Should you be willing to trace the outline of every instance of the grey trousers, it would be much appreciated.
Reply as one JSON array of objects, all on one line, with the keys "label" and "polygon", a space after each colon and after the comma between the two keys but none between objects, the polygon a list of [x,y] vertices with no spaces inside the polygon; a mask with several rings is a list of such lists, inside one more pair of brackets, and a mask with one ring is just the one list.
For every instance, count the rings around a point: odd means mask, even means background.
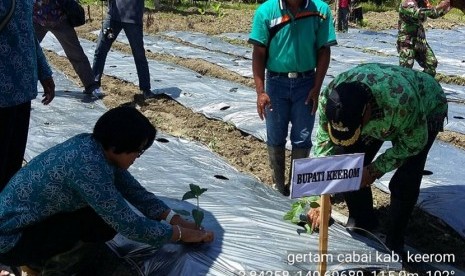
[{"label": "grey trousers", "polygon": [[81,46],[75,30],[65,19],[56,26],[44,26],[34,23],[35,32],[40,43],[48,31],[52,32],[61,45],[65,53],[85,88],[86,92],[90,93],[94,89],[99,87],[98,83],[95,81],[92,69],[90,63]]}]

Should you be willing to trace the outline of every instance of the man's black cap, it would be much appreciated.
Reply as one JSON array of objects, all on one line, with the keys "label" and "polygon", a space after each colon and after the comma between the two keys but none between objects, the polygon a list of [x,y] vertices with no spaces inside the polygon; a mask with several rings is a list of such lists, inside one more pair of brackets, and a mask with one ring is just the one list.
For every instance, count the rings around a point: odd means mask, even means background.
[{"label": "man's black cap", "polygon": [[325,113],[328,120],[328,131],[332,142],[339,146],[349,146],[354,144],[359,139],[361,131],[363,117],[369,97],[369,89],[365,84],[358,82],[351,82],[349,83],[342,83],[336,86],[330,93],[327,101]]}]

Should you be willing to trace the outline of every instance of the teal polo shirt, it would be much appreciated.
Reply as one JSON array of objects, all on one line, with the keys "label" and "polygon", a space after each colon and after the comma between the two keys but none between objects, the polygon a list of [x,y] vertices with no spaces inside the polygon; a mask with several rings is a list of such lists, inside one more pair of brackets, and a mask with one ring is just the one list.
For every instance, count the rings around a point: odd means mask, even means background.
[{"label": "teal polo shirt", "polygon": [[337,44],[332,15],[331,10],[328,4],[321,0],[304,0],[301,7],[295,16],[287,9],[285,0],[268,0],[258,7],[255,13],[251,31],[248,42],[252,44],[262,46],[267,48],[268,55],[266,69],[277,72],[304,72],[316,68],[317,60],[317,51],[323,47],[329,47]]}]

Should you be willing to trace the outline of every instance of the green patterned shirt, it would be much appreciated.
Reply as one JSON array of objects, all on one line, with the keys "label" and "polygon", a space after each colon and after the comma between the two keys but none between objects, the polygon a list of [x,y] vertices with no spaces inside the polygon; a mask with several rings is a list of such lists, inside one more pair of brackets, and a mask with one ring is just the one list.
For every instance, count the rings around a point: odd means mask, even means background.
[{"label": "green patterned shirt", "polygon": [[444,15],[448,12],[448,9],[444,9],[433,7],[427,7],[423,1],[407,0],[402,0],[399,9],[398,34],[398,43],[412,44],[421,43],[426,44],[425,35],[425,30],[423,24],[428,17],[433,19],[438,18]]},{"label": "green patterned shirt", "polygon": [[440,129],[447,114],[447,99],[439,83],[431,76],[422,72],[394,65],[372,63],[360,65],[338,75],[324,90],[320,96],[319,103],[319,127],[317,131],[316,144],[314,151],[315,156],[325,156],[334,154],[334,145],[330,140],[327,128],[328,121],[324,112],[328,95],[333,88],[343,82],[361,82],[368,86],[371,90],[375,108],[369,121],[362,129],[362,137],[371,137],[384,141],[391,141],[393,146],[380,155],[376,159],[370,166],[376,175],[380,176],[399,167],[407,158],[420,152],[426,144],[428,137],[428,127]]}]

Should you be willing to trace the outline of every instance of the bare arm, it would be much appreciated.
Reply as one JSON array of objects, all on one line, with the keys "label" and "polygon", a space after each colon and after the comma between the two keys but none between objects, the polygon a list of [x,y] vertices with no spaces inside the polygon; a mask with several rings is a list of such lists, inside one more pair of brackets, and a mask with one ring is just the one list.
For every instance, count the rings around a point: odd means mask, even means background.
[{"label": "bare arm", "polygon": [[318,106],[318,99],[322,85],[324,79],[329,66],[330,60],[330,56],[331,52],[330,47],[323,47],[318,50],[317,55],[317,63],[315,79],[315,83],[313,87],[310,91],[305,104],[307,104],[311,101],[313,102],[312,115],[314,115],[317,110]]},{"label": "bare arm", "polygon": [[265,78],[266,56],[266,48],[262,46],[254,45],[253,49],[252,60],[252,66],[253,74],[257,96],[257,113],[262,121],[265,117],[265,108],[268,107],[271,109],[271,103],[269,98],[265,91]]}]

